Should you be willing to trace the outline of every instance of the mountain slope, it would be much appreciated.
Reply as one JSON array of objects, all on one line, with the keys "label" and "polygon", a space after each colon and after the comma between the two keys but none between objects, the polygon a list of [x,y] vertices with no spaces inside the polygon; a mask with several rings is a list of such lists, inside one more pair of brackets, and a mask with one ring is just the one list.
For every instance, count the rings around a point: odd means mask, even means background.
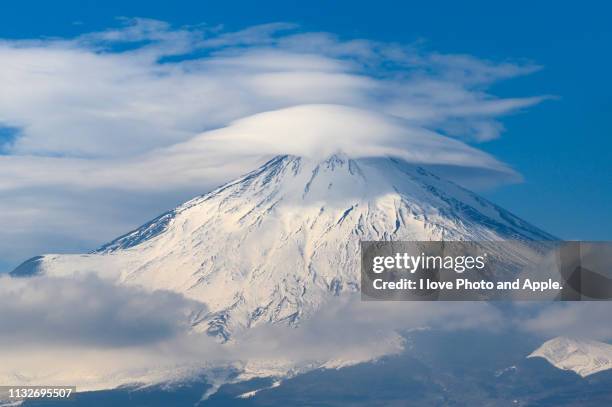
[{"label": "mountain slope", "polygon": [[484,199],[417,166],[392,158],[351,159],[340,153],[320,161],[292,156],[278,156],[254,171],[207,194],[192,200],[86,255],[41,255],[17,268],[12,275],[28,275],[42,273],[53,276],[65,276],[81,272],[93,272],[126,284],[136,284],[152,289],[170,289],[207,304],[209,312],[194,316],[192,323],[198,329],[228,339],[234,332],[263,323],[297,323],[317,310],[329,297],[359,290],[359,240],[466,240],[493,241],[509,239],[526,241],[552,239],[552,237]]},{"label": "mountain slope", "polygon": [[546,342],[528,356],[529,358],[540,357],[545,359],[554,366],[560,369],[573,371],[583,377],[605,370],[612,369],[612,345],[602,342],[580,339],[574,339],[563,337],[557,337]]}]

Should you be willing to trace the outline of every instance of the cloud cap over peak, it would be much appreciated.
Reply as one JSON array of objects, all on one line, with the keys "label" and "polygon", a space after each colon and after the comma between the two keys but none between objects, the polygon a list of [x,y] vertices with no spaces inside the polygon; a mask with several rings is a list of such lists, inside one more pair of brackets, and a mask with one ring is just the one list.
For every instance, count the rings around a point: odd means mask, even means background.
[{"label": "cloud cap over peak", "polygon": [[454,165],[503,171],[514,174],[512,170],[491,156],[464,143],[411,124],[407,121],[393,116],[360,108],[330,104],[312,104],[296,106],[260,113],[235,121],[225,128],[205,133],[177,148],[193,148],[199,143],[205,144],[227,145],[234,153],[251,154],[289,154],[317,158],[324,158],[337,152],[342,152],[352,157],[397,156],[411,162],[435,165]]}]

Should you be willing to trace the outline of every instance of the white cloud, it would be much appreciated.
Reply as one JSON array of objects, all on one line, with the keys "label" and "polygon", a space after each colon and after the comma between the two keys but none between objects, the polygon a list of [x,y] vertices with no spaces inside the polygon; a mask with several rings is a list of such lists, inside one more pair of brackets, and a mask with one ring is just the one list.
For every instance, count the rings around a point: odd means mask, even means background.
[{"label": "white cloud", "polygon": [[28,345],[52,346],[56,343],[68,345],[90,345],[96,347],[124,347],[162,341],[188,329],[189,314],[199,309],[206,310],[205,306],[185,299],[179,294],[159,291],[148,293],[134,287],[115,286],[91,275],[73,279],[51,279],[43,278],[13,279],[1,277],[2,306],[0,310],[0,347],[5,348]]},{"label": "white cloud", "polygon": [[364,361],[401,351],[403,344],[398,332],[427,326],[451,331],[466,329],[494,329],[500,326],[501,314],[487,303],[463,303],[453,307],[440,303],[390,303],[362,302],[358,297],[339,297],[326,304],[326,309],[296,328],[280,325],[254,327],[227,344],[221,344],[211,337],[190,330],[189,317],[206,308],[203,304],[188,300],[178,294],[161,291],[148,292],[135,287],[117,286],[93,276],[82,275],[71,278],[32,277],[25,279],[0,277],[0,317],[3,323],[0,329],[0,381],[5,384],[77,385],[79,390],[107,388],[134,382],[152,383],[183,378],[215,368],[282,374],[295,369]]},{"label": "white cloud", "polygon": [[522,320],[519,325],[524,331],[541,336],[546,339],[558,336],[580,337],[605,341],[612,341],[612,303],[605,301],[585,301],[587,302],[557,303],[541,308],[533,315]]},{"label": "white cloud", "polygon": [[485,140],[498,137],[503,130],[498,117],[540,102],[542,97],[500,99],[486,92],[486,87],[495,81],[529,73],[539,68],[531,64],[496,63],[462,55],[429,54],[415,47],[364,40],[341,40],[328,33],[300,33],[294,25],[282,23],[263,25],[232,33],[208,26],[174,28],[163,22],[144,19],[125,19],[122,27],[66,39],[0,40],[0,126],[18,128],[17,138],[9,143],[2,142],[0,194],[8,198],[1,201],[0,259],[9,265],[41,252],[75,250],[105,241],[173,205],[253,168],[273,153],[315,154],[341,148],[356,154],[386,154],[392,151],[423,164],[463,166],[479,170],[463,172],[517,180],[517,175],[497,160],[459,141],[435,133],[467,140]]},{"label": "white cloud", "polygon": [[[5,62],[0,69],[0,81],[3,91],[0,101],[0,120],[23,129],[21,136],[10,152],[17,154],[43,154],[99,156],[128,154],[185,140],[202,130],[218,127],[238,118],[259,112],[308,103],[333,103],[349,105],[408,118],[423,126],[441,123],[448,119],[478,117],[479,122],[536,103],[540,98],[497,99],[483,92],[482,86],[498,80],[531,72],[538,67],[505,63],[497,64],[461,55],[422,54],[409,48],[366,41],[341,41],[328,34],[275,35],[277,31],[292,26],[281,24],[254,27],[241,32],[216,35],[201,29],[172,29],[167,23],[142,19],[129,20],[124,28],[89,34],[70,40],[4,41],[0,44],[0,54]],[[113,46],[126,42],[134,44],[123,51],[114,50]],[[385,64],[398,65],[391,73],[379,68]],[[164,58],[192,53],[191,57],[163,61]]]}]

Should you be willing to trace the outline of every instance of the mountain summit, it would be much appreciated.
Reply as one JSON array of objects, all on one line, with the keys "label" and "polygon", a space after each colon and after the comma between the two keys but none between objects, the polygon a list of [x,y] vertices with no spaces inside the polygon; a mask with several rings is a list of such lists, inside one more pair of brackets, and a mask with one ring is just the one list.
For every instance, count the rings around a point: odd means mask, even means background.
[{"label": "mountain summit", "polygon": [[359,290],[359,240],[548,240],[552,237],[483,198],[420,167],[392,157],[352,159],[342,154],[335,154],[321,161],[287,155],[275,157],[256,170],[205,195],[195,198],[88,254],[39,256],[26,262],[13,271],[13,275],[47,274],[53,276],[66,276],[81,272],[93,272],[125,284],[134,284],[151,289],[166,289],[182,293],[207,305],[209,311],[195,317],[192,322],[195,328],[229,340],[233,332],[264,323],[297,323],[317,310],[329,297]]}]

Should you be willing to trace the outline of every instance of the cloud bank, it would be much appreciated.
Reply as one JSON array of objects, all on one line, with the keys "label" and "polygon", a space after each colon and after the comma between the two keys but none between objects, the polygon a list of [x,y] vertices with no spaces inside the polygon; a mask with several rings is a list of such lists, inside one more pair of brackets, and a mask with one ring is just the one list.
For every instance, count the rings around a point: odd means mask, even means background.
[{"label": "cloud bank", "polygon": [[26,344],[50,346],[55,343],[81,345],[85,344],[103,348],[110,347],[123,347],[153,343],[170,338],[176,334],[189,328],[189,314],[199,310],[206,311],[204,306],[186,300],[178,294],[159,291],[151,293],[132,287],[117,287],[90,275],[75,279],[46,279],[42,278],[18,279],[1,278],[2,306],[0,310],[0,342],[2,347],[22,346]]},{"label": "cloud bank", "polygon": [[292,24],[279,23],[253,27],[233,33],[213,27],[173,27],[164,22],[144,19],[123,19],[120,27],[70,38],[0,41],[0,87],[0,173],[0,219],[5,227],[0,232],[0,269],[8,270],[23,259],[44,252],[89,250],[179,203],[254,168],[274,154],[318,155],[341,149],[355,156],[393,154],[424,164],[453,167],[452,174],[467,173],[476,182],[484,177],[498,181],[517,181],[520,177],[509,167],[468,144],[498,138],[504,129],[498,118],[542,101],[542,96],[499,99],[486,91],[491,84],[540,69],[535,65],[481,60],[467,55],[450,55],[427,51],[418,47],[363,40],[345,40],[328,33],[304,32]]},{"label": "cloud bank", "polygon": [[320,311],[296,328],[280,324],[256,326],[239,334],[229,343],[221,344],[212,337],[192,330],[190,321],[206,309],[205,305],[167,291],[145,291],[137,287],[114,284],[93,275],[81,275],[73,278],[34,277],[28,278],[0,277],[0,381],[7,385],[16,384],[77,385],[80,391],[111,388],[129,383],[152,384],[185,380],[206,375],[218,385],[232,380],[232,374],[239,373],[238,379],[259,375],[282,376],[319,367],[334,368],[367,361],[403,351],[406,343],[400,334],[425,328],[453,333],[468,330],[483,332],[498,332],[519,330],[546,340],[559,334],[610,341],[611,337],[609,303],[592,303],[539,305],[525,304],[527,312],[513,320],[499,308],[486,302],[462,302],[451,306],[443,302],[362,302],[358,295],[335,297]]},{"label": "cloud bank", "polygon": [[[463,304],[459,307],[449,307],[444,304],[394,303],[362,303],[357,296],[335,299],[326,305],[326,309],[296,328],[280,325],[255,327],[235,338],[231,343],[221,344],[211,337],[191,329],[190,320],[207,309],[204,305],[167,291],[145,291],[136,287],[118,286],[90,274],[73,278],[54,278],[44,277],[18,278],[0,277],[0,359],[0,381],[6,385],[16,384],[77,385],[80,391],[109,388],[130,383],[150,384],[177,381],[207,374],[213,378],[221,371],[229,373],[280,375],[321,366],[333,367],[370,360],[402,350],[403,341],[397,332],[426,326],[453,331],[464,329],[494,329],[500,326],[501,314],[486,303]],[[222,375],[221,380],[230,380]]]}]

